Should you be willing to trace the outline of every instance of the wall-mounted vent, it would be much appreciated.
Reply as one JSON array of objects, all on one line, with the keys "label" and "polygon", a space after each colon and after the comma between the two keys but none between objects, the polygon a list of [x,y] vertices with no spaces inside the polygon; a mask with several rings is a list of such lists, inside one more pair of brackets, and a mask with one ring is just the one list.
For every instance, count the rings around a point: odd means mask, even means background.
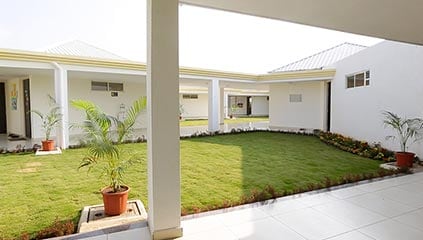
[{"label": "wall-mounted vent", "polygon": [[289,97],[289,101],[292,102],[302,102],[302,94],[290,94]]}]

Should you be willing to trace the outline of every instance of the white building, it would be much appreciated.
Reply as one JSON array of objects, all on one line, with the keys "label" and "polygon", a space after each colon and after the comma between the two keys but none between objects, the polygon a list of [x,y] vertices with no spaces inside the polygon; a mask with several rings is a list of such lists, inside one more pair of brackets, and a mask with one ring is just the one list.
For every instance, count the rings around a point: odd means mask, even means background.
[{"label": "white building", "polygon": [[[335,63],[364,49],[364,46],[348,43],[344,43],[281,67],[270,72],[271,73],[291,73],[293,76],[282,81],[273,81],[270,85],[270,128],[297,129],[313,129],[330,130],[331,121],[330,112],[330,96],[331,82],[336,71]],[[302,73],[303,77],[299,78],[294,75]],[[331,73],[323,75],[321,73]]]},{"label": "white building", "polygon": [[[146,64],[128,60],[109,52],[80,41],[73,41],[49,49],[44,52],[34,52],[14,50],[0,50],[0,134],[14,134],[30,138],[40,139],[44,136],[39,118],[29,110],[38,110],[45,113],[49,108],[48,95],[54,96],[62,108],[64,118],[57,136],[60,146],[67,147],[69,143],[69,135],[81,133],[77,128],[68,128],[73,123],[82,122],[84,115],[70,106],[70,100],[81,99],[93,101],[107,113],[116,116],[136,99],[142,96],[146,96]],[[188,68],[180,68],[180,103],[183,110],[182,117],[187,118],[209,119],[209,131],[216,131],[223,122],[224,118],[228,116],[229,96],[254,96],[251,102],[251,113],[239,111],[236,115],[245,115],[264,116],[268,115],[268,101],[263,101],[268,95],[268,84],[258,84],[259,76],[255,75]],[[136,128],[147,129],[146,113],[144,111]]]},{"label": "white building", "polygon": [[[301,80],[293,79],[280,83],[270,83],[270,124],[271,128],[316,129],[323,129],[373,143],[379,143],[388,149],[399,150],[399,144],[391,140],[386,140],[386,136],[394,134],[391,130],[384,127],[382,111],[390,111],[405,117],[423,117],[423,107],[418,104],[423,101],[423,86],[420,78],[423,73],[423,46],[414,45],[389,41],[385,41],[368,48],[353,44],[345,43],[277,69],[271,72],[303,72],[314,70],[332,69],[335,73],[333,77],[321,78],[317,77]],[[410,146],[410,150],[423,157],[422,143],[416,143]]]},{"label": "white building", "polygon": [[[398,141],[386,140],[386,136],[394,134],[383,126],[383,111],[391,111],[403,117],[423,117],[423,85],[422,81],[423,71],[423,47],[421,46],[389,41],[385,41],[361,51],[336,63],[336,73],[332,83],[331,131],[343,134],[358,139],[379,143],[388,148],[396,151],[400,150]],[[423,144],[416,143],[411,145],[409,150],[415,152],[421,157],[423,156]]]},{"label": "white building", "polygon": [[[423,48],[419,46],[387,41],[368,48],[356,44],[345,43],[284,66],[263,75],[252,75],[208,70],[185,68],[180,68],[180,89],[179,100],[183,110],[182,117],[187,118],[211,119],[209,126],[210,130],[218,129],[224,118],[233,115],[270,116],[270,127],[274,129],[321,129],[343,134],[361,140],[380,143],[387,148],[398,150],[397,144],[386,140],[385,136],[392,134],[382,124],[382,111],[387,110],[409,117],[422,117],[422,107],[415,103],[420,102],[423,91],[419,78],[423,72],[420,64],[423,60]],[[68,124],[82,121],[83,115],[69,106],[69,99],[86,99],[95,102],[109,114],[116,115],[140,96],[146,96],[146,70],[144,64],[126,60],[116,55],[79,41],[75,41],[50,49],[44,53],[9,50],[0,51],[0,133],[12,133],[32,138],[42,138],[43,134],[38,117],[28,112],[31,108],[46,112],[48,108],[47,93],[56,97],[65,115],[61,130],[57,136],[62,147],[67,147],[69,134],[78,134],[77,128],[68,132]],[[409,149],[423,156],[422,146],[416,143]],[[146,113],[142,114],[138,128],[146,128]]]}]

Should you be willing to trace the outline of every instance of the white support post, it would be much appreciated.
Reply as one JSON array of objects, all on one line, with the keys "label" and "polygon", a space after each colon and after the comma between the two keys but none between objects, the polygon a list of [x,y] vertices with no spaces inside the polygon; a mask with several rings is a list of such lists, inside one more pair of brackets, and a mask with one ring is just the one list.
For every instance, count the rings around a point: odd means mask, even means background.
[{"label": "white support post", "polygon": [[220,106],[219,107],[219,125],[222,126],[224,125],[225,114],[224,107],[225,94],[224,89],[222,86],[220,89],[219,102]]},{"label": "white support post", "polygon": [[55,97],[56,102],[60,108],[60,113],[63,114],[56,133],[57,144],[59,148],[65,149],[69,147],[69,128],[68,124],[69,120],[69,114],[68,107],[69,103],[68,96],[68,79],[67,70],[62,67],[57,63],[53,62],[52,64],[55,68],[54,73]]},{"label": "white support post", "polygon": [[182,231],[180,218],[181,214],[180,185],[180,173],[179,116],[179,73],[178,50],[178,0],[147,0],[147,107],[148,117],[147,140],[148,168],[148,222],[152,239],[168,239],[182,236]]},{"label": "white support post", "polygon": [[230,109],[229,102],[229,97],[228,93],[224,93],[224,118],[228,118],[229,116],[229,110]]},{"label": "white support post", "polygon": [[219,80],[215,79],[213,79],[213,80],[209,82],[208,93],[208,128],[209,132],[214,132],[219,131],[219,119],[220,95]]}]

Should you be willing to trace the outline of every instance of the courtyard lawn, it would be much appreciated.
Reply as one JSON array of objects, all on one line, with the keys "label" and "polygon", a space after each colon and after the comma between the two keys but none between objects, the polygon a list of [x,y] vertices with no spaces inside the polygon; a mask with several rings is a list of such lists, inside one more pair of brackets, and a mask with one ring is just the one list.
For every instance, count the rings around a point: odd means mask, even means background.
[{"label": "courtyard lawn", "polygon": [[[224,122],[225,124],[229,124],[254,122],[258,122],[269,121],[269,118],[267,117],[235,117],[237,118],[229,119],[225,119]],[[194,126],[201,126],[208,125],[208,120],[206,119],[186,119],[188,120],[184,120],[180,121],[180,125],[181,127]]]},{"label": "courtyard lawn", "polygon": [[[269,184],[278,190],[290,190],[300,187],[305,187],[311,183],[322,183],[325,177],[338,178],[349,173],[375,173],[378,169],[379,162],[354,155],[324,144],[317,137],[261,132],[188,139],[181,141],[182,208],[188,209],[215,204],[220,205],[224,200],[236,201],[253,189],[261,189]],[[80,210],[86,205],[98,204],[102,202],[99,192],[104,183],[99,176],[99,170],[95,169],[89,174],[84,170],[77,171],[77,167],[86,149],[65,150],[62,155],[39,156],[30,155],[0,155],[0,238],[18,237],[23,232],[34,233],[52,224],[55,219],[72,219],[77,222]],[[147,205],[146,143],[122,145],[126,154],[134,155],[144,160],[127,171],[127,184],[132,187],[129,198],[140,199]]]}]

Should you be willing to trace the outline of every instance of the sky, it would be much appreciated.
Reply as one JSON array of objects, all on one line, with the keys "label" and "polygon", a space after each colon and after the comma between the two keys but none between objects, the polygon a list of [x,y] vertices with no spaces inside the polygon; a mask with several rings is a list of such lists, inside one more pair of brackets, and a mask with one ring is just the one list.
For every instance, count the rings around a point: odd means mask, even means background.
[{"label": "sky", "polygon": [[[185,5],[180,5],[179,18],[180,65],[184,66],[247,73],[265,73],[274,69],[344,42],[348,42],[370,46],[382,41],[382,39],[373,38],[257,17]],[[109,51],[128,59],[142,62],[146,62],[146,0],[59,0],[0,0],[2,11],[0,15],[0,48],[5,48],[41,51],[67,41],[80,40]]]}]

